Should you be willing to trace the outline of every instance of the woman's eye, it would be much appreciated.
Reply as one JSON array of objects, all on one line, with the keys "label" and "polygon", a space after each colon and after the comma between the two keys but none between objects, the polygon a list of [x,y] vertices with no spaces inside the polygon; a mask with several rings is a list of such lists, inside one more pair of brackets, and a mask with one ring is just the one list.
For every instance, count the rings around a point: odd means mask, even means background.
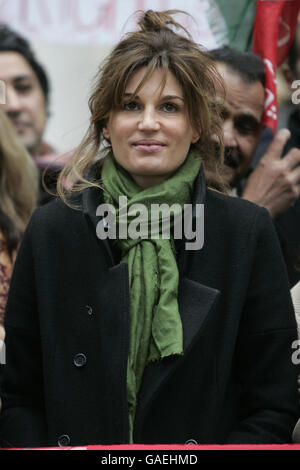
[{"label": "woman's eye", "polygon": [[139,109],[138,104],[136,102],[132,101],[132,102],[125,103],[123,106],[124,110],[129,111],[134,111]]},{"label": "woman's eye", "polygon": [[163,108],[163,110],[169,113],[174,112],[176,112],[178,110],[178,106],[172,103],[165,103],[162,108]]}]

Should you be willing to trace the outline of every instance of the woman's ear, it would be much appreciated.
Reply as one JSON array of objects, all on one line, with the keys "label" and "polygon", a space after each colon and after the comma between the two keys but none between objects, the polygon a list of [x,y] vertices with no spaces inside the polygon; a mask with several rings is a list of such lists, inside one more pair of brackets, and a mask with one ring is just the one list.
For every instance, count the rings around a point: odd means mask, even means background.
[{"label": "woman's ear", "polygon": [[198,132],[194,132],[192,136],[192,140],[191,143],[195,144],[200,138],[200,134]]},{"label": "woman's ear", "polygon": [[105,125],[102,130],[102,133],[105,139],[109,140],[110,138],[109,130],[108,129],[107,125]]}]

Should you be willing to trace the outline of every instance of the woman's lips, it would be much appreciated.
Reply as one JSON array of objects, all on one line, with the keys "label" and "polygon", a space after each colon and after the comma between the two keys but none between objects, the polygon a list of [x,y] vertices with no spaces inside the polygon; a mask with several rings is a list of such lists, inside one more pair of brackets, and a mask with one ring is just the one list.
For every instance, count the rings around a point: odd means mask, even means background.
[{"label": "woman's lips", "polygon": [[158,152],[162,150],[165,146],[165,144],[159,142],[151,141],[148,142],[144,141],[139,141],[141,142],[137,142],[133,143],[133,147],[137,150],[145,153],[149,153]]}]

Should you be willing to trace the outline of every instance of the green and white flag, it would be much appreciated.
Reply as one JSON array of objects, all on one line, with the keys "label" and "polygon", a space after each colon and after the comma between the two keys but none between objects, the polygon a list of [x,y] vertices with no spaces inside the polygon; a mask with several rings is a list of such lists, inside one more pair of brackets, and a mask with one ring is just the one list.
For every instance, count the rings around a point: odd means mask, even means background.
[{"label": "green and white flag", "polygon": [[[242,51],[250,50],[254,22],[256,7],[256,0],[210,0],[207,4],[207,18],[212,33],[218,46],[228,45],[229,46]],[[203,0],[199,0],[200,4]]]}]

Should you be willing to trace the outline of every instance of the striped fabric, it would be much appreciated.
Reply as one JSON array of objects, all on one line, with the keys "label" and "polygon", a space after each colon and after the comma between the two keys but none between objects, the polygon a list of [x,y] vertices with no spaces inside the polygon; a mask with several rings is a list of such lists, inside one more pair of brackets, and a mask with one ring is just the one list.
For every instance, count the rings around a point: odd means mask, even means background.
[{"label": "striped fabric", "polygon": [[10,279],[12,271],[12,262],[8,254],[7,247],[4,237],[2,232],[0,230],[0,326],[3,326],[4,314],[9,286]]}]

